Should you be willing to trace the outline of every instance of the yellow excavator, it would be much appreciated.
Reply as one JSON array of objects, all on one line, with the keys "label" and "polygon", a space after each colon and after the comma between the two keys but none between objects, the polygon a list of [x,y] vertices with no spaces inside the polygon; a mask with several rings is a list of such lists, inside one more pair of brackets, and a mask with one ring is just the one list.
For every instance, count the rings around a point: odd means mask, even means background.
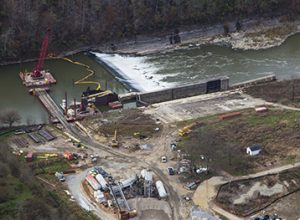
[{"label": "yellow excavator", "polygon": [[199,123],[195,122],[193,123],[192,123],[178,130],[179,137],[180,136],[184,136],[190,133],[195,126],[199,125]]},{"label": "yellow excavator", "polygon": [[115,130],[114,136],[112,140],[111,145],[113,147],[118,147],[119,145],[119,143],[117,139],[117,130]]}]

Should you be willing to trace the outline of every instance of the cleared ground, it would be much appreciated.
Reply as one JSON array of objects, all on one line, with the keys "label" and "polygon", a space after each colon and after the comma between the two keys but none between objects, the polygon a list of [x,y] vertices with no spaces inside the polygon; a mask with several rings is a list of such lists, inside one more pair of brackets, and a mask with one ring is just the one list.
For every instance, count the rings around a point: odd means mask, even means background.
[{"label": "cleared ground", "polygon": [[[211,116],[197,120],[203,124],[197,127],[187,136],[183,138],[180,144],[180,148],[189,154],[192,161],[201,165],[207,163],[200,159],[200,155],[205,155],[208,159],[209,166],[218,173],[224,175],[219,171],[224,171],[233,175],[243,175],[256,172],[277,165],[294,162],[300,159],[300,147],[299,149],[300,138],[298,131],[300,124],[299,116],[300,112],[271,108],[265,113],[257,113],[252,109],[248,109],[243,111],[241,116],[230,119],[222,120],[217,116]],[[246,148],[254,144],[261,144],[263,149],[262,153],[254,158],[246,154]]]},{"label": "cleared ground", "polygon": [[215,201],[220,205],[226,210],[238,215],[246,217],[264,208],[273,202],[277,199],[296,191],[300,189],[300,173],[298,169],[286,171],[279,174],[269,175],[253,179],[236,181],[230,182],[222,185]]},{"label": "cleared ground", "polygon": [[299,209],[300,205],[300,191],[299,191],[290,195],[279,200],[275,203],[273,204],[269,207],[264,210],[267,213],[276,213],[281,217],[287,219],[299,219],[300,217],[300,213]]},{"label": "cleared ground", "polygon": [[105,136],[112,136],[117,129],[117,135],[124,136],[129,136],[133,137],[135,133],[138,133],[145,136],[151,136],[154,134],[155,128],[160,127],[150,115],[143,114],[142,110],[136,109],[127,109],[129,110],[124,110],[120,112],[119,111],[113,112],[108,112],[104,113],[103,117],[90,120],[91,119],[87,119],[82,123],[87,126],[92,130],[97,133],[103,134]]},{"label": "cleared ground", "polygon": [[237,90],[238,91],[229,91],[209,94],[191,97],[190,98],[180,99],[168,102],[154,104],[149,107],[145,109],[144,113],[152,115],[157,118],[166,123],[173,123],[175,122],[189,120],[216,114],[243,109],[254,107],[259,105],[263,105],[265,102],[259,99],[255,99],[249,96],[245,95],[241,93]]},{"label": "cleared ground", "polygon": [[272,102],[278,103],[294,107],[300,107],[300,80],[298,79],[294,79],[296,80],[276,81],[264,84],[256,85],[245,89],[245,92],[250,95],[257,98],[261,98],[267,101]]}]

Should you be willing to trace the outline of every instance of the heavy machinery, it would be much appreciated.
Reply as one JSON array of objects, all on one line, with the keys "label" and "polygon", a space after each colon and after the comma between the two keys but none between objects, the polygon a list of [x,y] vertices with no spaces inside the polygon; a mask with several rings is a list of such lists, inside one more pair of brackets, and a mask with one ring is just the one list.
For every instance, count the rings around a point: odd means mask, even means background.
[{"label": "heavy machinery", "polygon": [[49,41],[50,29],[48,29],[43,40],[43,42],[40,51],[38,62],[32,72],[31,77],[34,78],[42,78],[43,76],[43,74],[41,72],[44,66],[44,63],[47,52]]},{"label": "heavy machinery", "polygon": [[117,139],[117,130],[115,130],[114,136],[112,140],[111,145],[113,147],[118,147],[119,145],[119,143]]},{"label": "heavy machinery", "polygon": [[192,131],[192,129],[198,125],[200,124],[197,122],[193,122],[195,123],[192,123],[178,130],[179,137],[180,136],[184,136],[188,134]]}]

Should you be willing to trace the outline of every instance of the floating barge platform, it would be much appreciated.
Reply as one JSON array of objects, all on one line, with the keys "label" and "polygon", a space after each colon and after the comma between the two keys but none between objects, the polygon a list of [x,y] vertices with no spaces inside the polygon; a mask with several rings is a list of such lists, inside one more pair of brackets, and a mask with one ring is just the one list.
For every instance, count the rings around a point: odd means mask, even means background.
[{"label": "floating barge platform", "polygon": [[21,78],[23,85],[25,85],[27,87],[38,87],[51,85],[56,83],[56,79],[54,78],[50,72],[42,71],[41,70],[42,75],[41,77],[35,78],[31,76],[33,74],[30,72],[21,72],[19,73],[19,77]]}]

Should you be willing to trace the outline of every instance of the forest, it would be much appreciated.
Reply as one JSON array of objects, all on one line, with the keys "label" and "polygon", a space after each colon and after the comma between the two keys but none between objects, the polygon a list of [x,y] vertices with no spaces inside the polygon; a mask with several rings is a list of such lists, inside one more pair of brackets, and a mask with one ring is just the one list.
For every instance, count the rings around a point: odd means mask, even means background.
[{"label": "forest", "polygon": [[13,219],[23,219],[38,220],[45,219],[49,220],[66,219],[95,219],[86,213],[74,203],[72,208],[68,204],[58,196],[57,191],[44,186],[37,179],[32,169],[25,164],[24,160],[11,153],[11,150],[5,142],[1,138],[0,148],[1,152],[0,157],[0,219],[6,220]]},{"label": "forest", "polygon": [[37,57],[41,42],[47,28],[51,28],[51,33],[50,52],[59,53],[65,51],[71,51],[83,47],[88,47],[120,40],[120,39],[133,37],[142,34],[149,34],[169,31],[184,25],[191,25],[212,24],[234,19],[241,19],[255,17],[271,17],[285,15],[292,17],[296,15],[300,12],[300,0],[254,0],[42,0],[38,1],[32,0],[7,0],[1,2],[0,15],[0,57],[1,61],[17,61]]}]

